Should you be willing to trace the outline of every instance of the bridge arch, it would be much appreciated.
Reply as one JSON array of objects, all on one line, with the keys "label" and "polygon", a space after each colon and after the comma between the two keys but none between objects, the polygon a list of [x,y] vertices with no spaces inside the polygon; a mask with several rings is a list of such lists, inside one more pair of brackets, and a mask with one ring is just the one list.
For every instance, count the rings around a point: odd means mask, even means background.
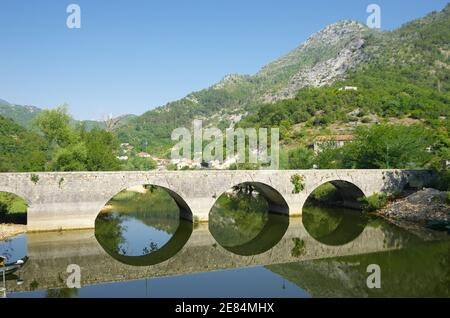
[{"label": "bridge arch", "polygon": [[0,186],[0,192],[12,194],[17,196],[21,198],[26,201],[26,202],[29,207],[32,203],[32,199],[28,192],[23,189],[16,189],[6,186]]},{"label": "bridge arch", "polygon": [[346,179],[328,178],[329,179],[322,180],[309,186],[305,194],[305,198],[303,204],[303,208],[310,198],[313,193],[319,188],[324,185],[329,184],[333,185],[337,190],[342,199],[342,206],[350,208],[355,208],[359,210],[360,206],[357,202],[358,199],[367,195],[369,195],[364,191],[364,187],[357,185],[354,181],[350,179]]},{"label": "bridge arch", "polygon": [[193,219],[193,213],[190,207],[184,198],[174,190],[169,188],[166,184],[161,183],[157,182],[149,182],[144,180],[141,182],[133,182],[128,185],[124,186],[122,185],[119,190],[116,188],[111,189],[108,193],[108,199],[104,199],[98,208],[98,212],[116,195],[121,192],[134,187],[139,186],[154,186],[158,187],[162,189],[174,200],[178,207],[180,211],[180,218],[190,221],[194,220]]},{"label": "bridge arch", "polygon": [[282,194],[277,190],[273,187],[262,182],[251,181],[249,182],[243,182],[242,184],[251,186],[257,189],[264,197],[267,201],[269,206],[269,210],[273,213],[277,213],[282,214],[289,215],[289,208],[288,204]]},{"label": "bridge arch", "polygon": [[168,260],[174,256],[185,246],[191,235],[193,230],[193,223],[182,219],[176,231],[167,243],[157,250],[145,255],[139,256],[129,256],[118,253],[109,246],[97,238],[97,241],[107,254],[108,254],[113,258],[118,261],[125,264],[135,266],[149,266],[158,264]]},{"label": "bridge arch", "polygon": [[[141,255],[129,255],[123,254],[117,250],[116,246],[109,244],[105,237],[108,238],[103,232],[97,234],[97,227],[105,226],[104,221],[114,220],[115,216],[101,217],[101,211],[99,208],[95,224],[96,233],[95,234],[97,241],[106,253],[120,262],[128,265],[137,266],[147,266],[159,264],[171,258],[175,255],[185,246],[191,235],[193,230],[193,215],[191,209],[182,197],[172,189],[152,183],[145,182],[134,186],[127,186],[113,196],[102,205],[107,205],[115,196],[125,190],[133,188],[133,191],[138,191],[137,187],[143,188],[147,191],[155,191],[152,187],[162,190],[166,195],[171,198],[178,208],[179,216],[179,222],[174,232],[171,232],[171,237],[159,247],[151,248]],[[144,220],[153,209],[148,210],[144,210],[142,217],[139,213],[133,217],[152,227],[154,226],[144,222]],[[173,208],[173,202],[169,203],[163,200],[164,206],[167,204]],[[118,214],[128,215],[126,208]],[[146,204],[142,204],[143,202],[147,203],[145,198],[139,205],[145,208]],[[168,213],[173,215],[170,207]],[[136,211],[143,211],[137,208]],[[161,198],[157,193],[157,198]],[[143,194],[148,192],[141,192]]]},{"label": "bridge arch", "polygon": [[23,196],[17,194],[10,191],[6,191],[0,190],[0,223],[12,223],[26,225],[28,222],[28,215],[30,200]]},{"label": "bridge arch", "polygon": [[[245,182],[232,186],[233,192],[230,192],[230,189],[222,193],[217,199],[210,210],[209,225],[209,229],[213,237],[217,243],[227,250],[235,254],[243,256],[249,256],[263,253],[274,247],[282,238],[286,232],[289,224],[289,207],[286,201],[280,193],[272,187],[264,183],[252,181],[253,182]],[[241,188],[248,192],[243,193],[244,197],[237,200],[245,200],[253,197],[254,193],[257,192],[256,199],[260,195],[264,198],[267,204],[267,211],[258,211],[263,213],[267,212],[267,219],[260,229],[258,233],[249,240],[237,243],[231,245],[220,238],[220,231],[215,229],[214,217],[210,217],[216,205],[223,196],[234,193],[236,195],[240,194]],[[251,207],[246,211],[238,211],[238,213],[244,213],[249,212],[253,209]]]},{"label": "bridge arch", "polygon": [[[303,207],[302,222],[309,235],[322,244],[330,246],[340,246],[351,242],[357,238],[362,233],[368,223],[367,214],[361,213],[362,207],[358,199],[365,196],[364,191],[354,183],[346,180],[329,178],[329,180],[323,181],[310,191],[305,200]],[[322,188],[322,193],[315,193],[318,189],[327,184],[331,184],[336,189],[330,188]],[[353,208],[355,211],[348,210]]]}]

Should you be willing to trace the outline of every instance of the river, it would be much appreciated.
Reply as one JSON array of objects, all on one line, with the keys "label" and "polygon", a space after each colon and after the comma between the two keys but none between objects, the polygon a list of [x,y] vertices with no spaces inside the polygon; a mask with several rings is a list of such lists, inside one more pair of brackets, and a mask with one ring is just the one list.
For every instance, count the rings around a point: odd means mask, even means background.
[{"label": "river", "polygon": [[[177,206],[167,197],[152,189],[151,194],[139,196],[123,193],[107,204],[109,208],[98,215],[94,230],[25,234],[0,242],[0,254],[14,261],[27,255],[29,259],[21,270],[8,278],[6,298],[33,297],[220,297],[291,297],[295,298],[314,297],[450,297],[450,238],[447,233],[430,230],[406,230],[391,224],[383,219],[352,210],[311,206],[306,208],[302,218],[291,218],[268,211],[268,206],[258,195],[246,193],[236,196],[221,196],[211,212],[209,224],[200,224],[179,218]],[[73,272],[66,271],[72,263],[80,269],[80,289],[67,288],[68,281],[73,282]],[[380,289],[367,284],[371,266],[375,264],[379,269]]]}]

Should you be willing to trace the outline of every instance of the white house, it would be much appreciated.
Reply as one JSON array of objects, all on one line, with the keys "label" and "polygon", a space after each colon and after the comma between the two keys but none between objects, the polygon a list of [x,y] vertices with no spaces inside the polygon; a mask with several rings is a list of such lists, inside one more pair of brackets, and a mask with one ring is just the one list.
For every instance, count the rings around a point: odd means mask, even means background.
[{"label": "white house", "polygon": [[316,153],[322,151],[323,147],[326,146],[331,145],[337,148],[343,147],[346,143],[353,141],[354,138],[353,135],[329,135],[325,136],[320,136],[316,137],[316,138],[311,146]]}]

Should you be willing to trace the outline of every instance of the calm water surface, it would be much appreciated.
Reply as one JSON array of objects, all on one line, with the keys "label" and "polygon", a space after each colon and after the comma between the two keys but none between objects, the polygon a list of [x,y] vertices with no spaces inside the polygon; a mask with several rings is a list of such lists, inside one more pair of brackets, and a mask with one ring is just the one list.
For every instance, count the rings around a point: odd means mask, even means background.
[{"label": "calm water surface", "polygon": [[[126,196],[110,204],[110,209],[99,214],[95,230],[21,235],[0,243],[0,253],[12,261],[28,255],[29,259],[25,266],[7,281],[7,297],[255,297],[414,297],[450,297],[450,242],[448,233],[419,229],[403,229],[381,219],[344,209],[310,207],[304,213],[303,218],[289,218],[272,213],[257,194],[243,199],[221,197],[212,211],[209,224],[197,224],[181,219],[176,205],[156,192],[140,198]],[[67,289],[65,283],[70,274],[66,271],[68,264],[78,264],[81,269],[81,289]],[[378,264],[381,269],[381,289],[369,289],[366,284],[369,264]],[[158,198],[158,204],[147,205],[149,197]]]}]

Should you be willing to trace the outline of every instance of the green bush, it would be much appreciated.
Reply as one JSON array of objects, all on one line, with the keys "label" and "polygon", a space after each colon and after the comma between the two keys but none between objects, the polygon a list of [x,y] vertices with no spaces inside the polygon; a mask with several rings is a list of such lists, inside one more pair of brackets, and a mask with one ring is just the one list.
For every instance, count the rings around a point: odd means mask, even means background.
[{"label": "green bush", "polygon": [[39,180],[39,176],[35,174],[32,174],[31,177],[31,181],[36,184],[37,184]]},{"label": "green bush", "polygon": [[294,186],[294,188],[292,192],[293,194],[297,194],[301,192],[304,188],[304,183],[303,185],[304,177],[298,174],[296,174],[291,177],[291,182]]},{"label": "green bush", "polygon": [[294,238],[292,239],[294,246],[291,251],[291,256],[296,257],[300,257],[305,251],[305,241],[299,238]]},{"label": "green bush", "polygon": [[360,200],[363,204],[363,209],[366,211],[376,211],[386,206],[388,202],[388,195],[385,193],[374,193],[374,194],[368,197],[364,197]]}]

